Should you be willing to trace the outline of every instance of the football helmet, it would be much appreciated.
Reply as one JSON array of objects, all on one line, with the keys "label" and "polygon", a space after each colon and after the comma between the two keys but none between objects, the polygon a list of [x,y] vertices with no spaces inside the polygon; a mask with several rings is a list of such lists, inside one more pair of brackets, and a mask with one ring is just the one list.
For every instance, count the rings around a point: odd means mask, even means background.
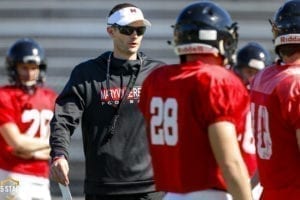
[{"label": "football helmet", "polygon": [[202,1],[195,3],[191,4],[184,8],[179,15],[176,20],[176,24],[173,26],[174,30],[174,36],[173,41],[175,53],[178,55],[194,54],[205,53],[218,53],[223,56],[227,63],[232,63],[234,54],[237,47],[238,39],[238,28],[237,23],[232,21],[231,17],[228,12],[216,4],[212,2],[208,1]]},{"label": "football helmet", "polygon": [[235,68],[240,69],[244,67],[248,67],[253,68],[259,70],[261,70],[270,64],[271,64],[271,57],[268,51],[262,46],[259,43],[255,42],[250,42],[237,51],[236,63]]},{"label": "football helmet", "polygon": [[298,0],[292,0],[284,3],[277,11],[274,16],[274,20],[269,20],[272,26],[273,38],[276,53],[279,54],[278,51],[278,47],[283,45],[290,44],[300,44],[300,1]]},{"label": "football helmet", "polygon": [[5,62],[6,66],[6,70],[9,77],[9,81],[13,84],[22,85],[22,84],[19,79],[16,68],[16,64],[19,63],[36,63],[39,67],[40,71],[39,76],[36,82],[38,84],[42,84],[45,80],[45,74],[47,66],[45,58],[44,50],[37,42],[32,39],[28,38],[24,38],[17,40],[8,50],[6,54],[6,60]]}]

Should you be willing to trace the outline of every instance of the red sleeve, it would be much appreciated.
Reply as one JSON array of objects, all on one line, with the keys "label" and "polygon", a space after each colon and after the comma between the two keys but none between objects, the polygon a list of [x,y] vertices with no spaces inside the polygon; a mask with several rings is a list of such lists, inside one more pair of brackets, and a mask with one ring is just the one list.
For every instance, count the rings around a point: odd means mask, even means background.
[{"label": "red sleeve", "polygon": [[205,126],[209,127],[208,126],[213,123],[220,121],[228,121],[233,123],[237,128],[237,132],[243,132],[245,128],[244,125],[244,120],[247,113],[247,109],[249,108],[249,103],[250,101],[249,94],[245,87],[242,83],[236,76],[231,73],[224,70],[225,71],[218,71],[218,73],[223,73],[219,76],[217,76],[202,78],[198,81],[206,81],[207,86],[208,89],[203,91],[202,88],[198,87],[199,91],[198,94],[203,94],[197,98],[207,98],[207,104],[198,105],[202,107],[196,110],[207,113],[205,120]]},{"label": "red sleeve", "polygon": [[5,92],[1,90],[0,91],[0,114],[0,126],[6,123],[11,122],[15,122],[16,117],[14,116],[15,110],[15,109],[12,103],[11,97]]},{"label": "red sleeve", "polygon": [[278,86],[276,90],[280,102],[281,108],[281,112],[284,119],[292,124],[295,128],[295,129],[299,129],[300,127],[300,76],[293,76],[286,79],[280,84],[278,84]]}]

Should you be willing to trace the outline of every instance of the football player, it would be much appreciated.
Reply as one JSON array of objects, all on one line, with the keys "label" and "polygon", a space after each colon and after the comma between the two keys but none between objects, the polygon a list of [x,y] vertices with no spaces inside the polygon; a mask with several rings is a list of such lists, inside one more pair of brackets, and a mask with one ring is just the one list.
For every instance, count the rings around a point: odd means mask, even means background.
[{"label": "football player", "polygon": [[[237,53],[236,62],[233,68],[232,68],[234,72],[243,82],[248,91],[250,90],[250,83],[256,73],[263,69],[271,64],[271,57],[269,53],[263,46],[256,42],[250,42],[240,48]],[[254,199],[260,199],[261,194],[263,189],[259,182],[259,176],[257,172],[257,163],[256,159],[254,139],[253,132],[251,125],[251,121],[250,106],[249,108],[249,112],[246,119],[246,130],[244,134],[239,134],[238,138],[240,143],[242,154],[247,166],[250,173],[253,188],[252,191]]]},{"label": "football player", "polygon": [[262,200],[284,200],[282,199],[296,200],[300,198],[300,108],[299,110],[300,101],[300,20],[299,16],[300,12],[300,0],[292,0],[284,3],[276,12],[273,20],[270,20],[272,28],[275,51],[280,59],[273,65],[264,69],[256,74],[251,85],[251,113],[253,117],[253,125],[256,144],[256,148],[260,181],[264,189],[262,196]]},{"label": "football player", "polygon": [[[50,200],[49,179],[49,141],[49,123],[53,115],[53,109],[56,93],[52,90],[43,86],[45,79],[46,66],[44,50],[38,43],[31,39],[27,38],[23,38],[16,41],[9,49],[6,56],[6,70],[11,84],[0,87],[0,144],[1,148],[0,165],[0,180],[4,189],[0,194],[0,199],[16,199],[20,200],[37,199]],[[5,183],[10,184],[11,180],[15,183],[14,187],[6,187]]]},{"label": "football player", "polygon": [[250,42],[243,46],[237,53],[236,64],[235,64],[233,69],[236,74],[241,78],[247,88],[249,89],[249,86],[250,82],[256,73],[261,70],[270,65],[272,60],[270,54],[263,46],[256,42]]},{"label": "football player", "polygon": [[[245,120],[249,107],[250,102],[248,93],[242,82],[230,71],[225,66],[232,63],[238,40],[237,25],[226,10],[211,1],[201,1],[189,5],[183,9],[177,18],[174,28],[174,37],[173,42],[175,51],[180,59],[180,64],[167,65],[153,71],[144,82],[141,93],[140,108],[144,115],[146,122],[157,189],[168,192],[164,200],[192,200],[231,199],[248,200],[252,199],[251,188],[249,182],[249,174],[240,150],[237,135],[245,132]],[[245,143],[245,147],[249,149],[249,145]]]}]

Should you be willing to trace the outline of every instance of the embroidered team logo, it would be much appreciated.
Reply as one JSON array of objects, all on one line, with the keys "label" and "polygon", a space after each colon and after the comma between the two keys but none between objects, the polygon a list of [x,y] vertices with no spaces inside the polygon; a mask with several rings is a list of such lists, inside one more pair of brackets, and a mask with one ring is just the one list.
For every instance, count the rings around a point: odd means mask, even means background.
[{"label": "embroidered team logo", "polygon": [[[106,104],[111,105],[118,105],[122,99],[125,93],[126,89],[127,88],[120,89],[122,88],[112,88],[108,89],[102,89],[100,92],[100,100],[102,105]],[[133,87],[131,91],[129,93],[126,99],[127,101],[128,99],[129,103],[138,103],[140,97],[141,87],[139,86],[135,86],[137,87]]]},{"label": "embroidered team logo", "polygon": [[133,8],[131,9],[130,10],[131,13],[136,13],[136,9]]}]

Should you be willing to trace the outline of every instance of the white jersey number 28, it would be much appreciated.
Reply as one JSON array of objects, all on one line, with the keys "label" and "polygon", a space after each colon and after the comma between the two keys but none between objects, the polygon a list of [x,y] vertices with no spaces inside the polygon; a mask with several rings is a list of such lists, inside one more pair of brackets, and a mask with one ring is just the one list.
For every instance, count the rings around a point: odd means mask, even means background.
[{"label": "white jersey number 28", "polygon": [[177,121],[178,117],[178,105],[176,99],[172,98],[168,98],[164,102],[162,98],[158,97],[153,97],[151,101],[150,110],[151,115],[152,115],[150,122],[151,143],[155,145],[163,145],[174,146],[177,144],[178,140],[178,125]]}]

